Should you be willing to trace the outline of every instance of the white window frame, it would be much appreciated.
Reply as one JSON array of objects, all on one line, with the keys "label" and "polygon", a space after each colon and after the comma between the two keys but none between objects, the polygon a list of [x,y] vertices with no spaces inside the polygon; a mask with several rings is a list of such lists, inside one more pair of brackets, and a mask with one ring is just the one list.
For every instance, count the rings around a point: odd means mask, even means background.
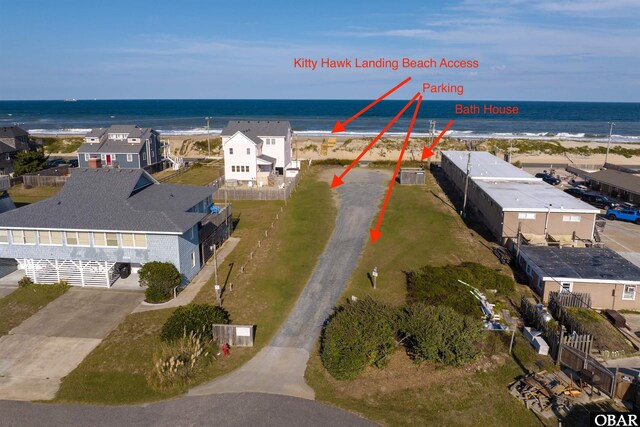
[{"label": "white window frame", "polygon": [[133,155],[131,154],[127,154],[126,156],[127,162],[132,162],[133,160]]},{"label": "white window frame", "polygon": [[563,222],[581,222],[581,216],[579,215],[563,215]]},{"label": "white window frame", "polygon": [[84,155],[84,159],[85,161],[89,161],[90,159],[90,154],[86,153]]},{"label": "white window frame", "polygon": [[192,251],[191,258],[192,264],[192,268],[196,266],[196,255],[195,251]]},{"label": "white window frame", "polygon": [[0,230],[0,244],[9,244],[9,234],[8,230],[2,229],[4,230]]},{"label": "white window frame", "polygon": [[[18,245],[36,245],[36,234],[35,230],[11,230],[11,239],[13,244]],[[25,233],[27,233],[29,232],[33,233],[33,242],[31,243],[27,243],[26,241],[26,237]]]},{"label": "white window frame", "polygon": [[[560,287],[559,291],[562,293],[563,292],[572,292],[573,284],[572,282],[560,282]],[[564,287],[567,285],[568,285],[568,290]]]},{"label": "white window frame", "polygon": [[146,161],[146,152],[143,152],[142,155],[142,160]]},{"label": "white window frame", "polygon": [[[62,236],[63,232],[58,231],[54,231],[38,230],[37,235],[38,233],[38,241],[40,245],[47,246],[63,246],[64,237]],[[53,243],[52,240],[52,233],[59,233],[61,234],[60,239],[60,243]],[[41,235],[49,236],[48,237],[48,242],[43,242]]]},{"label": "white window frame", "polygon": [[[111,248],[119,248],[120,246],[120,240],[118,237],[118,233],[95,232],[94,233],[93,231],[94,246],[96,247]],[[111,234],[115,235],[116,239],[116,245],[108,245],[108,240],[106,236],[107,234]],[[100,235],[103,237],[104,241],[104,246],[101,242],[99,245],[95,238],[96,235]]]},{"label": "white window frame", "polygon": [[518,215],[518,219],[531,220],[535,220],[536,218],[536,213],[523,212],[519,212]]},{"label": "white window frame", "polygon": [[251,148],[247,148],[246,150],[246,154],[249,155],[251,154]]},{"label": "white window frame", "polygon": [[[137,233],[121,233],[120,238],[122,248],[135,249],[147,249],[147,240],[145,234]],[[123,236],[128,235],[132,236],[132,245],[130,246],[125,244],[125,240]],[[144,245],[141,243],[144,238]],[[109,247],[115,247],[113,246],[106,246]]]},{"label": "white window frame", "polygon": [[[66,246],[75,247],[90,247],[91,245],[91,233],[87,232],[69,231],[65,231],[64,234],[64,242]],[[86,233],[88,236],[88,243],[86,244],[81,244],[80,241],[79,237],[80,233]],[[68,232],[70,234],[75,234],[77,242],[77,244],[70,244],[68,240],[68,235],[67,237]]]},{"label": "white window frame", "polygon": [[[637,291],[637,285],[624,285],[622,296],[622,300],[635,300]],[[632,289],[632,296],[628,297],[624,296],[628,294],[628,289]]]},{"label": "white window frame", "polygon": [[236,166],[234,165],[231,166],[231,171],[234,172],[236,172]]},{"label": "white window frame", "polygon": [[231,148],[233,147],[229,148],[229,155],[233,155],[233,148]]}]

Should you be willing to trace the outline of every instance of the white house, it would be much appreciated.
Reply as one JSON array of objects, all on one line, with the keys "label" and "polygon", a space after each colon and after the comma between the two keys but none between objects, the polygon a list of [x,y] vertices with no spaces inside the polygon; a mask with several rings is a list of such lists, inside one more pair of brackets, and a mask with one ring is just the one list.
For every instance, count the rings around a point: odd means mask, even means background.
[{"label": "white house", "polygon": [[266,120],[252,121],[239,121],[235,120],[229,122],[221,133],[224,156],[225,170],[225,180],[250,181],[260,183],[266,183],[270,175],[274,174],[283,175],[291,164],[292,153],[291,144],[292,131],[289,121]]}]

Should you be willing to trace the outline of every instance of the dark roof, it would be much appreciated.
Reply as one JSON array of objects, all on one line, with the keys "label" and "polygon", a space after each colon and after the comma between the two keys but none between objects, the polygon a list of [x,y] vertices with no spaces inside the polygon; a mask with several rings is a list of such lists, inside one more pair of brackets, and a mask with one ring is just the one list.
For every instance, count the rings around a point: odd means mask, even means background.
[{"label": "dark roof", "polygon": [[8,126],[6,127],[0,127],[0,138],[11,138],[29,136],[28,132],[18,126]]},{"label": "dark roof", "polygon": [[160,184],[142,169],[75,169],[68,181],[57,195],[44,200],[0,215],[0,227],[10,227],[93,230],[134,231],[184,233],[200,221],[207,213],[185,212],[212,194],[212,189],[207,187],[183,186]]},{"label": "dark roof", "polygon": [[141,138],[141,143],[130,143],[126,140],[107,139],[102,142],[90,143],[84,143],[78,148],[78,153],[139,153],[142,149],[145,139],[149,138],[151,134],[157,132],[150,128],[140,128],[135,125],[113,125],[109,128],[99,128],[93,129],[84,136],[101,138],[106,133],[127,133],[129,138]]},{"label": "dark roof", "polygon": [[525,246],[520,247],[520,252],[534,264],[541,269],[544,277],[568,278],[581,279],[623,281],[640,281],[640,268],[609,248],[565,248],[542,246]]},{"label": "dark roof", "polygon": [[640,176],[636,174],[632,174],[618,171],[619,170],[608,169],[588,174],[588,179],[609,185],[637,194],[640,194]]},{"label": "dark roof", "polygon": [[0,154],[11,153],[18,151],[20,151],[19,150],[0,141]]},{"label": "dark roof", "polygon": [[268,162],[273,163],[275,164],[277,161],[277,159],[263,154],[264,155],[256,156],[259,158]]},{"label": "dark roof", "polygon": [[248,136],[250,135],[259,136],[285,136],[289,133],[291,126],[289,121],[271,120],[256,120],[250,121],[240,120],[233,120],[228,123],[226,127],[222,129],[221,134],[223,136],[231,136],[239,131]]}]

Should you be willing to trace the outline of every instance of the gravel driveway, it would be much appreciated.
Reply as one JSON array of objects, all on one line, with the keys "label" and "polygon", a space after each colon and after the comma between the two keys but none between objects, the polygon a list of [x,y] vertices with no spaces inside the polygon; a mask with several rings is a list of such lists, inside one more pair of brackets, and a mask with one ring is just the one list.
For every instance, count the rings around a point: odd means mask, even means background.
[{"label": "gravel driveway", "polygon": [[[364,169],[353,169],[345,179],[345,184],[337,188],[338,198],[338,212],[335,229],[307,284],[290,315],[270,344],[259,352],[253,359],[237,370],[212,382],[192,389],[189,394],[195,396],[223,393],[252,392],[282,394],[310,399],[315,397],[314,391],[305,383],[304,374],[309,356],[320,334],[324,322],[330,315],[358,263],[362,251],[367,240],[372,220],[378,214],[380,201],[392,175],[387,171]],[[332,174],[326,180],[330,182]]]}]

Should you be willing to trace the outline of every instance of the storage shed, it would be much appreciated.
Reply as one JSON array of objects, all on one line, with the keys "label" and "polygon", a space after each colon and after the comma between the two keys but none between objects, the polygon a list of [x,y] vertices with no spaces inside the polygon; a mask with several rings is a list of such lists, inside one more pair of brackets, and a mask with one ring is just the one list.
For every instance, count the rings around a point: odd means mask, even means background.
[{"label": "storage shed", "polygon": [[399,174],[399,184],[416,185],[425,185],[425,171],[421,168],[401,168]]}]

